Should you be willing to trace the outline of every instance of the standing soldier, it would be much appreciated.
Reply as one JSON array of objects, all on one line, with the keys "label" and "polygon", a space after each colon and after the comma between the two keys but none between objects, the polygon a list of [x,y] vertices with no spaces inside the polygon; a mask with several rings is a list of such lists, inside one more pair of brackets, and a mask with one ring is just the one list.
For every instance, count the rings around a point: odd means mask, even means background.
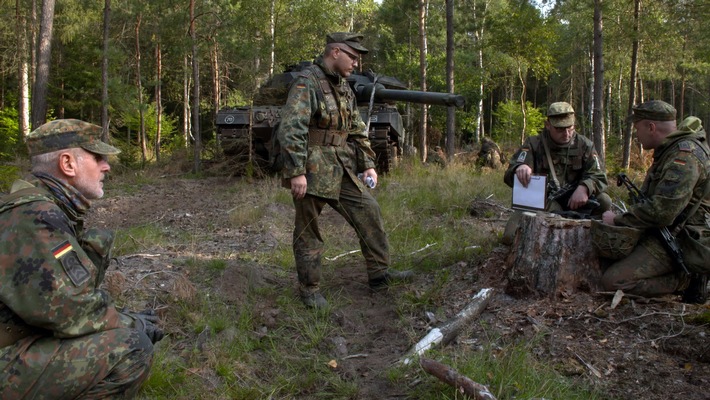
[{"label": "standing soldier", "polygon": [[318,218],[326,203],[343,216],[356,232],[366,261],[369,284],[372,289],[384,289],[393,281],[411,279],[412,271],[397,271],[388,268],[390,261],[389,246],[379,206],[363,183],[371,179],[376,186],[378,176],[375,171],[374,154],[357,107],[355,97],[346,80],[358,65],[361,56],[369,51],[361,45],[363,34],[339,32],[327,35],[327,42],[323,55],[301,73],[292,84],[277,133],[283,160],[282,175],[285,187],[291,190],[295,208],[295,227],[293,235],[293,248],[298,276],[300,296],[306,306],[317,308],[327,307],[327,302],[319,290],[323,241],[318,225]]},{"label": "standing soldier", "polygon": [[[683,290],[683,301],[690,303],[705,303],[707,295],[707,275],[710,271],[710,193],[710,153],[705,132],[698,117],[688,117],[676,128],[676,109],[668,103],[658,100],[653,100],[635,106],[631,116],[638,140],[646,150],[653,150],[653,161],[640,190],[645,199],[629,208],[627,212],[617,215],[610,211],[603,213],[603,222],[607,224],[634,228],[642,230],[641,238],[629,255],[611,265],[603,274],[602,283],[605,289],[614,291],[620,289],[632,294],[650,297],[668,294]],[[661,228],[666,228],[675,237],[682,253],[683,264],[693,273],[690,277],[667,251],[667,244],[655,233]]]},{"label": "standing soldier", "polygon": [[99,288],[109,262],[113,236],[111,232],[95,229],[84,229],[84,218],[92,200],[103,196],[103,179],[110,168],[106,156],[119,153],[118,149],[100,141],[101,127],[78,120],[66,119],[45,123],[26,137],[32,165],[32,178],[14,182],[10,193],[0,200],[0,369],[3,377],[0,381],[0,398],[8,399],[132,398],[150,372],[153,355],[153,344],[163,337],[162,331],[154,324],[158,318],[149,310],[139,313],[123,313],[115,308],[108,293]]}]

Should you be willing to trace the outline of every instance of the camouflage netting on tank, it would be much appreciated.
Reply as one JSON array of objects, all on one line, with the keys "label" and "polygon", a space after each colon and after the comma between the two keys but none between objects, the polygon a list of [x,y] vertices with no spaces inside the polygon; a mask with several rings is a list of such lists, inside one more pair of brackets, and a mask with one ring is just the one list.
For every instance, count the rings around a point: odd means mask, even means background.
[{"label": "camouflage netting on tank", "polygon": [[592,243],[596,251],[599,256],[615,260],[621,259],[629,255],[636,245],[641,235],[642,231],[631,227],[615,226],[605,224],[597,220],[592,220],[590,230],[592,238]]},{"label": "camouflage netting on tank", "polygon": [[289,88],[287,87],[274,88],[268,87],[262,87],[259,91],[255,96],[253,102],[253,106],[280,106],[285,104],[288,96]]}]

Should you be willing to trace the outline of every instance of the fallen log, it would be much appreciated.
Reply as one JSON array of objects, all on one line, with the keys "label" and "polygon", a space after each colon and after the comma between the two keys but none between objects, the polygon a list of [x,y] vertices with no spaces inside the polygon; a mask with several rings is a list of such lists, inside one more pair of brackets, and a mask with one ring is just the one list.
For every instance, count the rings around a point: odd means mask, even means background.
[{"label": "fallen log", "polygon": [[430,359],[424,358],[420,358],[420,364],[425,371],[442,381],[452,386],[465,395],[475,400],[496,400],[496,398],[485,385],[480,384],[461,374],[452,368],[446,365]]},{"label": "fallen log", "polygon": [[431,329],[428,334],[410,349],[400,361],[406,365],[412,362],[413,356],[420,356],[429,349],[438,344],[446,345],[457,336],[462,328],[470,323],[473,318],[478,316],[484,310],[491,298],[493,293],[493,288],[487,288],[479,291],[472,299],[465,308],[458,313],[455,317],[447,321],[439,327]]}]

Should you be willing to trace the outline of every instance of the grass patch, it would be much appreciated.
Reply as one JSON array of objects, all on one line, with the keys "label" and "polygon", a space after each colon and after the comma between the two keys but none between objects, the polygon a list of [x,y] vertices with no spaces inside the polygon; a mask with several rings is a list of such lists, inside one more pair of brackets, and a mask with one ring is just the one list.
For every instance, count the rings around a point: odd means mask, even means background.
[{"label": "grass patch", "polygon": [[[529,399],[536,398],[582,400],[604,399],[605,395],[562,375],[551,366],[540,362],[534,357],[534,350],[545,337],[541,336],[532,340],[501,344],[499,340],[488,341],[480,351],[466,352],[464,358],[459,354],[446,354],[428,355],[429,358],[435,358],[476,382],[486,385],[497,399]],[[423,400],[456,399],[462,398],[454,388],[443,383],[422,370],[418,373],[432,385],[424,385],[419,389],[414,390],[415,398]],[[394,378],[400,376],[393,373]]]}]

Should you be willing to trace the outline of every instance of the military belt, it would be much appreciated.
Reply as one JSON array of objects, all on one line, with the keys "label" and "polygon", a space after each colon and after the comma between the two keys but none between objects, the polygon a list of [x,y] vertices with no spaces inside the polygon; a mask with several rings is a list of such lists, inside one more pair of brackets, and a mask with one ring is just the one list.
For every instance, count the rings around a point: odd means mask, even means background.
[{"label": "military belt", "polygon": [[308,133],[309,137],[308,141],[309,145],[324,146],[329,146],[340,147],[345,145],[347,141],[348,133],[346,132],[330,130],[320,129],[309,129]]},{"label": "military belt", "polygon": [[35,330],[28,326],[17,325],[12,323],[4,323],[0,322],[0,348],[1,348],[15,344],[19,340],[37,333]]}]

